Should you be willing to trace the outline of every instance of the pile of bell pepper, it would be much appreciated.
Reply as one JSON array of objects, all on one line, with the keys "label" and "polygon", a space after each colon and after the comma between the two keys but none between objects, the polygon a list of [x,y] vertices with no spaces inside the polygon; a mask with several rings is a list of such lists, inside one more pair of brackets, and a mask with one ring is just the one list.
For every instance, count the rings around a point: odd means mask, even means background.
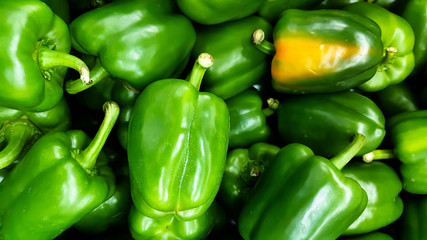
[{"label": "pile of bell pepper", "polygon": [[0,240],[140,239],[349,240],[423,240],[427,236],[427,0],[89,0],[0,0],[0,42],[4,50],[0,57]]}]

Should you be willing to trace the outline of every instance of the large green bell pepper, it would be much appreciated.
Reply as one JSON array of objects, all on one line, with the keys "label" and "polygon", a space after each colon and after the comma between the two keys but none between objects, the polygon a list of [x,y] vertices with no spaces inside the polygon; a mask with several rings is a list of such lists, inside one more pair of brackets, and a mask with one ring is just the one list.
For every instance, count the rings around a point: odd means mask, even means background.
[{"label": "large green bell pepper", "polygon": [[424,160],[427,159],[427,143],[426,139],[427,133],[427,110],[419,110],[417,111],[401,113],[391,118],[388,122],[387,128],[389,129],[391,141],[394,147],[394,152],[399,160],[401,161],[400,172],[403,179],[403,188],[408,192],[415,194],[427,194],[427,162]]},{"label": "large green bell pepper", "polygon": [[24,155],[26,152],[41,135],[53,131],[67,131],[71,126],[71,114],[69,106],[64,97],[63,97],[59,103],[50,110],[42,112],[28,112],[5,108],[0,107],[0,141],[1,145],[0,158],[0,169],[8,166],[16,160]]},{"label": "large green bell pepper", "polygon": [[75,130],[64,132],[58,131],[49,133],[40,138],[0,184],[0,234],[0,238],[4,240],[45,239],[52,239],[59,235],[111,196],[114,192],[114,185],[115,179],[111,169],[100,159],[96,160],[120,112],[116,103],[110,102],[105,105],[106,116],[98,132],[92,141],[83,131]]},{"label": "large green bell pepper", "polygon": [[269,98],[267,102],[269,106],[263,109],[263,102],[256,89],[251,88],[231,98],[226,100],[230,115],[229,148],[246,147],[254,143],[264,141],[268,139],[270,135],[270,127],[267,123],[267,118],[275,113],[280,103],[275,99]]},{"label": "large green bell pepper", "polygon": [[381,40],[381,30],[375,22],[361,15],[342,10],[304,10],[290,9],[283,12],[275,26],[273,32],[274,45],[265,40],[261,30],[254,31],[253,42],[260,50],[270,55],[274,55],[271,65],[272,86],[280,92],[299,93],[334,92],[341,91],[355,87],[371,79],[377,71],[377,67],[383,59],[383,44]]},{"label": "large green bell pepper", "polygon": [[5,51],[0,57],[0,106],[25,111],[45,111],[51,109],[61,100],[63,93],[63,82],[68,66],[81,72],[81,77],[84,81],[89,80],[89,72],[86,65],[79,59],[69,54],[71,46],[69,30],[65,22],[56,15],[52,11],[46,4],[40,1],[28,0],[19,0],[15,1],[0,1],[0,14],[2,18],[0,25],[0,43]]},{"label": "large green bell pepper", "polygon": [[385,118],[383,114],[376,104],[370,99],[355,92],[348,91],[344,92],[323,94],[298,95],[281,102],[277,112],[279,133],[282,139],[287,143],[297,142],[308,146],[317,154],[326,157],[330,157],[335,155],[348,144],[350,137],[356,133],[362,133],[366,138],[366,143],[360,150],[357,156],[373,151],[381,144],[385,136]]},{"label": "large green bell pepper", "polygon": [[352,161],[343,168],[342,172],[345,176],[353,179],[358,182],[367,194],[368,200],[367,206],[361,215],[349,227],[342,235],[354,235],[368,233],[377,230],[394,222],[400,217],[403,211],[403,202],[399,195],[402,189],[402,183],[399,176],[393,168],[382,162],[376,161],[371,163],[367,163]]},{"label": "large green bell pepper", "polygon": [[159,239],[166,240],[198,240],[206,238],[215,226],[216,220],[219,213],[219,205],[214,201],[206,212],[205,212],[200,216],[194,219],[188,221],[180,219],[175,216],[171,215],[155,218],[151,218],[141,213],[133,206],[130,211],[129,216],[129,226],[132,237],[136,240],[144,240],[148,239],[159,240]]},{"label": "large green bell pepper", "polygon": [[288,9],[310,9],[315,6],[322,2],[322,0],[266,0],[260,7],[258,10],[257,14],[262,17],[268,20],[269,22],[274,23],[280,18],[280,14],[284,11]]},{"label": "large green bell pepper", "polygon": [[228,153],[223,177],[218,195],[219,200],[231,217],[237,220],[244,203],[248,200],[253,188],[260,177],[268,167],[276,155],[280,148],[274,145],[267,143],[259,142],[253,144],[247,148],[241,148],[233,149]]},{"label": "large green bell pepper", "polygon": [[174,76],[182,72],[190,56],[190,52],[194,45],[196,38],[195,30],[190,20],[181,14],[177,13],[173,1],[169,0],[127,0],[110,3],[82,14],[71,22],[70,26],[73,48],[82,53],[98,57],[96,64],[91,70],[91,85],[82,84],[79,80],[68,81],[65,87],[67,91],[72,94],[85,90],[110,75],[125,80],[133,89],[140,90],[153,81]]},{"label": "large green bell pepper", "polygon": [[399,229],[399,235],[400,239],[411,240],[427,240],[427,196],[423,195],[408,194],[403,198],[404,206],[404,210],[401,219]]},{"label": "large green bell pepper", "polygon": [[195,64],[189,77],[189,81],[177,79],[168,79],[156,81],[145,88],[137,99],[129,125],[128,144],[127,148],[131,183],[131,193],[135,207],[143,214],[149,217],[158,217],[166,215],[174,215],[179,218],[190,220],[202,215],[209,207],[213,201],[219,189],[224,169],[227,151],[229,128],[229,112],[227,106],[223,100],[211,93],[197,91],[200,87],[203,75],[207,68],[214,63],[210,54],[201,54]]},{"label": "large green bell pepper", "polygon": [[238,221],[239,232],[245,240],[254,239],[310,239],[333,240],[339,237],[360,215],[364,210],[367,204],[367,194],[356,181],[343,175],[340,171],[362,146],[365,140],[363,135],[356,134],[352,142],[339,154],[330,160],[314,154],[307,146],[296,143],[287,145],[280,150],[268,168],[260,178],[251,196],[244,206]]},{"label": "large green bell pepper", "polygon": [[401,10],[400,14],[411,26],[414,32],[415,38],[414,49],[413,49],[415,65],[413,73],[417,73],[421,71],[419,70],[424,70],[425,66],[427,63],[427,1],[423,0],[407,0],[402,2],[404,5]]},{"label": "large green bell pepper", "polygon": [[196,58],[202,52],[207,52],[213,56],[215,60],[215,65],[208,69],[205,75],[202,86],[204,90],[212,93],[224,99],[229,98],[243,91],[262,79],[262,78],[269,70],[267,56],[253,47],[249,38],[253,31],[259,28],[265,29],[265,33],[267,37],[271,36],[272,26],[264,19],[257,16],[251,16],[246,18],[212,26],[201,27],[197,29],[197,36],[196,43],[192,51],[193,58]]},{"label": "large green bell pepper", "polygon": [[265,0],[177,0],[177,4],[182,12],[192,20],[197,23],[209,25],[217,24],[229,21],[236,20],[249,16],[256,12],[260,6]]},{"label": "large green bell pepper", "polygon": [[413,52],[414,44],[414,33],[410,25],[405,19],[378,5],[364,2],[351,4],[346,6],[344,10],[359,14],[369,18],[376,22],[381,29],[381,39],[383,43],[384,49],[383,59],[377,67],[377,72],[370,80],[358,86],[360,90],[372,92],[381,90],[391,84],[396,84],[401,82],[407,78],[410,75],[414,68],[414,56]]}]

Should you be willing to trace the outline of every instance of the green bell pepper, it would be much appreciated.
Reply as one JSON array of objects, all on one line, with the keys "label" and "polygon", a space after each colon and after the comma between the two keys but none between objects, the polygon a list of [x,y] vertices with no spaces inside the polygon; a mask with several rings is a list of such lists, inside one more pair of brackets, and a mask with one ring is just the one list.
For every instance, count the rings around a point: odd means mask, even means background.
[{"label": "green bell pepper", "polygon": [[207,70],[203,81],[202,88],[206,91],[210,92],[224,99],[229,98],[243,91],[261,79],[269,70],[267,56],[253,47],[250,41],[249,37],[252,32],[259,28],[265,29],[265,33],[268,38],[271,34],[272,26],[265,20],[257,16],[251,16],[246,18],[212,26],[205,26],[197,29],[196,43],[192,51],[193,58],[197,58],[201,52],[207,52],[213,56],[216,64]]},{"label": "green bell pepper", "polygon": [[237,20],[251,15],[256,12],[261,5],[265,0],[197,0],[177,0],[177,4],[181,11],[192,20],[200,24],[212,25],[234,20]]},{"label": "green bell pepper", "polygon": [[388,86],[388,85],[400,83],[410,75],[414,68],[414,56],[413,51],[415,38],[414,33],[409,23],[404,19],[388,10],[377,5],[364,2],[350,4],[343,9],[369,18],[376,22],[381,29],[381,37],[384,47],[383,61],[377,66],[377,72],[370,80],[358,86],[359,89],[370,92],[378,91]]},{"label": "green bell pepper", "polygon": [[335,155],[348,144],[350,137],[356,133],[362,133],[366,138],[366,143],[356,155],[359,156],[372,151],[379,147],[385,136],[385,118],[383,114],[376,104],[370,99],[355,92],[348,91],[336,93],[322,94],[298,95],[281,102],[277,112],[278,129],[281,138],[287,143],[297,142],[308,146],[317,154],[326,157],[330,157]]},{"label": "green bell pepper", "polygon": [[394,152],[401,163],[400,168],[400,173],[403,179],[403,189],[414,194],[427,194],[427,163],[425,160],[427,157],[427,142],[425,141],[427,134],[427,110],[419,110],[417,111],[401,113],[391,118],[388,122],[387,128],[389,129],[391,141],[394,147]]},{"label": "green bell pepper", "polygon": [[298,93],[320,93],[341,91],[355,87],[371,79],[377,71],[378,66],[383,60],[383,44],[381,40],[381,30],[375,22],[361,15],[342,10],[304,10],[290,9],[283,12],[273,31],[274,44],[265,40],[261,29],[254,32],[253,37],[253,42],[258,49],[270,55],[274,55],[271,65],[272,86],[279,92]]},{"label": "green bell pepper", "polygon": [[391,9],[392,8],[397,4],[398,0],[324,0],[315,8],[324,9],[341,9],[350,4],[352,4],[358,2],[365,2],[379,5],[380,6],[387,9]]},{"label": "green bell pepper", "polygon": [[68,93],[74,94],[82,91],[96,84],[110,75],[124,80],[133,88],[139,91],[151,82],[161,79],[178,75],[182,72],[189,59],[191,50],[194,45],[196,38],[195,30],[190,20],[183,15],[176,12],[173,0],[127,0],[110,3],[85,13],[79,16],[71,22],[70,29],[73,47],[80,52],[98,57],[96,64],[91,70],[91,85],[87,85],[78,80],[67,81],[65,88]]},{"label": "green bell pepper", "polygon": [[111,169],[101,159],[97,159],[106,140],[119,114],[119,109],[117,104],[110,102],[105,105],[105,118],[98,132],[92,141],[83,131],[75,130],[64,132],[58,131],[49,133],[40,138],[0,184],[0,234],[0,238],[5,240],[36,239],[52,239],[59,235],[111,196],[115,192],[114,186],[115,178]]},{"label": "green bell pepper", "polygon": [[427,240],[427,196],[423,195],[408,194],[403,198],[404,204],[404,210],[401,219],[399,229],[399,234],[401,239],[410,240]]},{"label": "green bell pepper", "polygon": [[25,111],[46,111],[52,108],[61,100],[63,93],[63,82],[68,66],[79,71],[83,81],[90,79],[87,66],[80,59],[68,54],[71,46],[69,30],[65,22],[56,15],[52,11],[46,4],[40,1],[28,0],[18,0],[16,1],[1,1],[0,6],[0,15],[4,17],[0,24],[1,33],[0,42],[5,52],[0,58],[0,90],[0,106]]},{"label": "green bell pepper", "polygon": [[268,107],[263,109],[263,105],[262,100],[257,91],[257,90],[250,88],[231,98],[226,100],[230,115],[229,148],[246,147],[254,143],[264,141],[268,139],[270,135],[270,127],[267,123],[267,118],[275,113],[279,105],[278,100],[271,98],[267,100]]},{"label": "green bell pepper", "polygon": [[71,126],[71,114],[70,109],[64,97],[63,97],[57,105],[48,111],[40,112],[28,112],[11,109],[0,107],[0,142],[1,146],[0,157],[0,169],[7,167],[19,158],[23,156],[39,137],[43,134],[53,131],[67,131]]},{"label": "green bell pepper", "polygon": [[129,216],[129,227],[133,238],[136,240],[155,239],[182,240],[195,240],[204,239],[211,232],[215,225],[217,216],[219,211],[217,202],[213,202],[207,211],[200,216],[194,219],[188,221],[180,219],[175,216],[171,215],[155,218],[151,218],[141,213],[133,206],[130,211]]},{"label": "green bell pepper", "polygon": [[223,100],[211,93],[198,91],[200,87],[203,75],[207,68],[213,64],[213,58],[207,53],[200,55],[193,68],[188,81],[177,79],[168,79],[156,81],[145,88],[139,96],[135,104],[133,113],[129,124],[128,145],[127,149],[130,172],[132,198],[135,206],[142,214],[152,218],[168,215],[174,215],[181,219],[190,220],[202,215],[209,207],[213,201],[219,189],[224,169],[228,146],[229,122],[229,112],[227,106]]},{"label": "green bell pepper", "polygon": [[342,173],[347,177],[351,178],[358,182],[367,194],[368,200],[367,206],[361,215],[350,226],[342,235],[355,235],[368,233],[377,230],[394,222],[402,215],[403,209],[403,202],[399,195],[402,189],[402,183],[399,176],[393,168],[382,162],[376,161],[369,163],[357,162],[353,161],[348,164],[342,169]]},{"label": "green bell pepper", "polygon": [[276,23],[278,19],[279,19],[282,12],[288,9],[310,9],[315,6],[322,2],[322,0],[266,0],[260,7],[258,10],[257,14],[272,23]]},{"label": "green bell pepper", "polygon": [[231,217],[237,220],[243,206],[251,194],[253,188],[260,177],[268,167],[277,153],[281,149],[278,147],[268,143],[259,142],[253,144],[248,148],[243,148],[233,149],[228,153],[223,177],[218,195],[219,200]]},{"label": "green bell pepper", "polygon": [[361,215],[367,204],[367,194],[355,180],[347,177],[340,171],[359,150],[364,143],[365,137],[360,134],[356,134],[351,143],[336,156],[330,160],[316,155],[305,145],[294,143],[287,145],[280,150],[268,168],[260,178],[251,196],[244,206],[238,221],[239,232],[245,240],[254,239],[312,239],[333,240],[337,238]]},{"label": "green bell pepper", "polygon": [[415,111],[419,109],[417,99],[416,101],[414,92],[411,88],[411,86],[402,82],[403,83],[393,84],[375,93],[375,95],[371,97],[374,100],[385,116],[387,118],[389,118],[400,113],[405,112]]},{"label": "green bell pepper", "polygon": [[[339,240],[393,240],[393,238],[389,235],[385,233],[379,232],[371,232],[373,233],[369,233],[357,236],[349,237],[341,237],[337,239]],[[408,239],[406,238],[401,238],[404,239]]]},{"label": "green bell pepper", "polygon": [[427,63],[427,1],[421,0],[408,0],[402,1],[405,5],[401,8],[403,9],[400,14],[411,26],[414,32],[415,38],[414,49],[413,49],[415,65],[413,73],[417,73],[421,71],[419,70],[424,70],[425,66]]}]

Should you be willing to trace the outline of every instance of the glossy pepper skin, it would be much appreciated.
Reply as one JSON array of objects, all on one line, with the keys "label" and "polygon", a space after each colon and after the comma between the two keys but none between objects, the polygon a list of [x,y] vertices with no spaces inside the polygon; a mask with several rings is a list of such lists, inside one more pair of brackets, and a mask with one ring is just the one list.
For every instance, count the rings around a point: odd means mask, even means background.
[{"label": "glossy pepper skin", "polygon": [[393,168],[382,162],[378,161],[367,163],[352,161],[343,168],[342,172],[345,176],[353,179],[358,182],[367,194],[368,200],[367,206],[361,215],[350,226],[342,235],[355,235],[368,233],[377,230],[394,222],[402,215],[403,209],[403,202],[399,195],[402,190],[402,183],[399,176]]},{"label": "glossy pepper skin", "polygon": [[361,15],[342,10],[304,10],[290,9],[283,12],[275,26],[273,32],[274,46],[263,39],[260,34],[254,34],[254,42],[260,50],[265,46],[267,54],[274,55],[271,65],[272,86],[279,92],[296,93],[314,93],[337,92],[352,88],[366,82],[375,75],[378,64],[383,60],[383,44],[381,40],[381,30],[375,22]]},{"label": "glossy pepper skin", "polygon": [[211,26],[202,27],[197,29],[197,36],[196,43],[192,51],[192,55],[195,60],[201,52],[207,52],[213,56],[215,60],[215,64],[207,70],[201,87],[206,91],[210,92],[224,99],[227,99],[247,89],[258,81],[260,81],[263,77],[269,71],[268,56],[254,48],[250,41],[250,37],[253,31],[259,28],[265,29],[265,34],[267,38],[271,37],[272,26],[264,19],[257,16],[250,16],[243,19]]},{"label": "glossy pepper skin", "polygon": [[399,234],[401,239],[414,240],[423,240],[427,239],[427,223],[426,219],[427,205],[427,198],[425,195],[421,195],[409,194],[403,199],[404,203],[404,211],[400,223]]},{"label": "glossy pepper skin", "polygon": [[391,118],[388,122],[387,128],[389,129],[391,141],[394,147],[394,152],[399,160],[401,160],[400,171],[403,181],[403,188],[408,192],[415,194],[427,194],[427,174],[425,170],[427,167],[425,160],[427,156],[427,147],[424,139],[427,133],[427,110],[419,110],[417,111],[401,113]]},{"label": "glossy pepper skin", "polygon": [[346,91],[337,93],[304,95],[296,96],[280,103],[277,113],[279,134],[284,141],[288,143],[297,142],[308,146],[317,154],[322,156],[329,157],[336,155],[340,150],[344,148],[353,134],[360,133],[366,137],[366,143],[357,154],[357,157],[374,150],[381,144],[385,136],[385,117],[374,101],[356,92]]},{"label": "glossy pepper skin", "polygon": [[239,218],[238,225],[239,231],[244,240],[255,239],[313,239],[332,240],[337,238],[358,218],[365,208],[367,203],[367,194],[356,181],[343,175],[340,170],[353,156],[364,142],[364,137],[358,133],[351,144],[338,155],[330,160],[320,156],[316,156],[311,149],[302,144],[294,143],[285,146],[278,152],[275,158],[259,180],[253,191],[252,195],[244,206]]},{"label": "glossy pepper skin", "polygon": [[414,33],[410,25],[405,19],[378,5],[364,2],[350,4],[343,9],[369,18],[376,22],[381,29],[381,38],[384,48],[383,60],[377,67],[377,72],[370,80],[358,86],[359,89],[370,92],[382,90],[389,85],[399,83],[406,79],[410,75],[414,68],[414,56],[413,52],[414,44]]},{"label": "glossy pepper skin", "polygon": [[227,158],[223,177],[218,195],[218,197],[227,212],[231,212],[230,216],[237,220],[244,203],[248,200],[253,189],[257,181],[269,166],[280,148],[272,144],[261,142],[252,144],[249,148],[239,148],[229,151]]},{"label": "glossy pepper skin", "polygon": [[79,130],[75,130],[64,132],[50,132],[39,139],[21,161],[14,167],[10,173],[0,184],[0,193],[2,197],[0,201],[0,238],[6,240],[11,239],[15,240],[24,239],[52,239],[59,235],[112,195],[114,191],[114,185],[115,179],[111,169],[101,159],[97,160],[99,154],[118,115],[118,106],[112,103],[106,103],[106,116],[95,139],[91,141],[85,133]]},{"label": "glossy pepper skin", "polygon": [[[176,12],[176,7],[172,0],[126,0],[110,3],[85,13],[73,20],[70,26],[73,47],[80,52],[98,57],[97,63],[91,70],[91,76],[92,86],[110,75],[124,80],[134,89],[141,90],[151,82],[180,74],[190,57],[190,52],[194,45],[196,37],[195,30],[190,20],[183,15]],[[86,89],[90,86],[83,84],[77,80],[66,82],[66,90],[73,94]]]},{"label": "glossy pepper skin", "polygon": [[60,102],[50,110],[42,112],[28,112],[5,108],[0,107],[0,143],[3,145],[0,152],[0,169],[8,166],[13,162],[24,155],[26,152],[38,138],[42,135],[52,131],[67,131],[71,126],[71,113],[68,104],[63,97]]},{"label": "glossy pepper skin", "polygon": [[236,20],[249,16],[256,12],[260,6],[265,0],[177,0],[177,4],[182,12],[192,20],[195,22],[202,24],[209,25],[217,24],[229,21]]},{"label": "glossy pepper skin", "polygon": [[186,221],[178,218],[172,215],[169,215],[156,218],[151,218],[141,213],[133,206],[130,211],[129,216],[129,226],[132,237],[136,240],[140,240],[151,239],[155,240],[159,239],[188,240],[197,240],[206,238],[214,227],[219,214],[220,208],[216,202],[213,202],[207,211],[200,216],[194,219]]},{"label": "glossy pepper skin", "polygon": [[268,106],[263,109],[263,102],[256,89],[251,88],[231,98],[226,100],[227,105],[230,113],[230,123],[229,144],[229,148],[246,147],[254,143],[267,140],[270,135],[270,127],[267,123],[267,118],[275,113],[279,105],[278,101],[274,99],[268,99]]},{"label": "glossy pepper skin", "polygon": [[172,215],[185,220],[191,220],[203,214],[209,207],[213,201],[218,191],[224,170],[228,144],[229,124],[229,112],[227,106],[223,100],[211,93],[198,91],[204,72],[214,62],[209,54],[201,54],[194,66],[188,81],[177,79],[168,79],[156,81],[145,88],[137,99],[129,125],[128,144],[127,148],[130,173],[132,198],[136,208],[143,214],[149,217],[158,217],[168,215]]},{"label": "glossy pepper skin", "polygon": [[272,24],[276,23],[279,18],[280,18],[280,14],[284,11],[288,9],[310,9],[315,6],[322,2],[322,0],[266,0],[260,7],[258,10],[257,14],[262,17],[268,20]]},{"label": "glossy pepper skin", "polygon": [[82,73],[82,79],[86,80],[89,75],[86,65],[80,60],[68,54],[71,47],[69,31],[65,22],[56,15],[52,11],[44,2],[32,0],[20,0],[16,1],[0,1],[0,14],[3,18],[0,24],[0,42],[5,52],[0,57],[0,104],[3,107],[26,111],[46,111],[54,107],[62,98],[64,77],[67,69],[64,65],[74,68]]},{"label": "glossy pepper skin", "polygon": [[405,3],[400,14],[411,26],[414,32],[415,40],[413,52],[415,60],[414,74],[424,70],[424,67],[427,62],[427,2],[423,0],[408,0],[406,1],[401,1]]}]

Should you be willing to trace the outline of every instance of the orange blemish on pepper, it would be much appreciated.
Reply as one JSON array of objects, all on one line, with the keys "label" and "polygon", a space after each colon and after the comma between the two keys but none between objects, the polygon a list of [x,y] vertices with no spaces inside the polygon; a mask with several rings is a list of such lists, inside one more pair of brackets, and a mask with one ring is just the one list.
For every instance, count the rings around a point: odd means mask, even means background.
[{"label": "orange blemish on pepper", "polygon": [[276,53],[273,59],[272,64],[271,71],[273,79],[280,82],[285,82],[299,80],[311,79],[326,75],[335,72],[340,68],[339,64],[344,59],[349,59],[356,55],[359,55],[361,51],[360,47],[348,44],[335,42],[326,42],[322,39],[318,39],[299,37],[278,38],[275,42]]}]

